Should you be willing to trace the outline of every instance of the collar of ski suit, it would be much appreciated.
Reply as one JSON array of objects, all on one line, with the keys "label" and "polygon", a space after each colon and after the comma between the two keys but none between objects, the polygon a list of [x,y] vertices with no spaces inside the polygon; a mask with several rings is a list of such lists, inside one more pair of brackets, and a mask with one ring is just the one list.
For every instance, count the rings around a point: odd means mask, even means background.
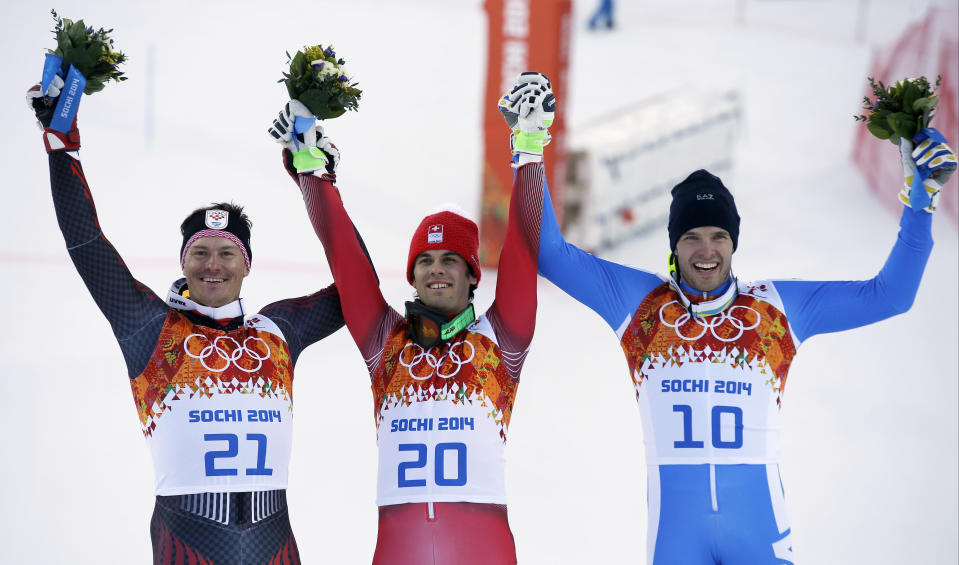
[{"label": "collar of ski suit", "polygon": [[186,279],[182,278],[177,280],[172,284],[167,296],[166,303],[171,308],[186,311],[191,311],[217,321],[221,324],[245,315],[245,307],[241,298],[219,307],[211,307],[200,304],[181,294],[186,288]]},{"label": "collar of ski suit", "polygon": [[[691,287],[683,280],[678,283],[671,278],[669,284],[678,296],[679,301],[683,306],[693,317],[700,318],[711,316],[719,313],[729,307],[738,295],[740,287],[738,279],[730,273],[730,277],[724,284],[709,292],[702,292]],[[701,302],[693,303],[687,294],[708,299]]]}]

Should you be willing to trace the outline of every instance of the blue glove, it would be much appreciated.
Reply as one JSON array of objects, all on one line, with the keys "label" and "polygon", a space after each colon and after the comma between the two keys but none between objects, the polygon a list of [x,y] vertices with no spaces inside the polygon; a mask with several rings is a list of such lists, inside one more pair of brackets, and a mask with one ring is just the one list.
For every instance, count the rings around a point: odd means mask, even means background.
[{"label": "blue glove", "polygon": [[941,133],[932,128],[924,128],[912,140],[900,139],[900,152],[904,178],[904,185],[899,194],[900,202],[915,209],[922,209],[931,213],[936,209],[941,188],[957,168],[957,159],[955,153],[950,149]]}]

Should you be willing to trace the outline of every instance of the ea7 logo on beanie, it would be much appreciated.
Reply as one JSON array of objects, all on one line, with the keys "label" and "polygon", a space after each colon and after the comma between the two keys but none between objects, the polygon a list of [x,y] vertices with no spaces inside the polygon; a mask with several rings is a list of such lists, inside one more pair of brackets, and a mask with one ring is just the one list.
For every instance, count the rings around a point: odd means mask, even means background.
[{"label": "ea7 logo on beanie", "polygon": [[733,249],[737,249],[740,220],[733,196],[719,178],[703,169],[695,171],[671,190],[672,197],[667,228],[669,237],[670,250],[674,250],[681,235],[691,229],[704,226],[715,226],[726,230],[732,239]]},{"label": "ea7 logo on beanie", "polygon": [[207,210],[205,214],[205,225],[209,228],[218,230],[226,228],[229,221],[229,214],[227,211],[216,209],[211,210]]},{"label": "ea7 logo on beanie", "polygon": [[444,228],[444,224],[434,224],[429,226],[427,233],[427,243],[431,244],[434,243],[443,243]]}]

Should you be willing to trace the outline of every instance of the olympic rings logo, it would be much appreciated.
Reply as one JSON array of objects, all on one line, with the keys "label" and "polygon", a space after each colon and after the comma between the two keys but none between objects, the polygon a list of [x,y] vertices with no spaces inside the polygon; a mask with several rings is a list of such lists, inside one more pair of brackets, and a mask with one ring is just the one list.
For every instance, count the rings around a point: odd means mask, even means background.
[{"label": "olympic rings logo", "polygon": [[[411,378],[420,381],[430,379],[434,374],[445,379],[451,378],[457,374],[463,366],[471,362],[475,355],[475,347],[469,341],[461,341],[449,345],[445,352],[438,357],[433,352],[433,347],[425,351],[421,345],[412,342],[405,345],[399,356],[399,362],[401,366],[406,367]],[[424,361],[432,370],[429,375],[420,378],[414,374],[413,369]],[[440,370],[447,360],[455,364],[455,368],[451,373],[445,374]],[[409,362],[405,361],[406,353],[409,348],[415,348],[412,358]],[[470,351],[468,357],[464,355],[466,346],[469,346]]]},{"label": "olympic rings logo", "polygon": [[[747,306],[735,305],[717,314],[706,319],[695,317],[683,309],[684,313],[671,322],[667,321],[664,313],[669,306],[673,304],[679,305],[679,301],[672,301],[662,306],[659,311],[659,319],[665,326],[673,328],[677,336],[688,341],[695,341],[704,336],[707,330],[717,339],[724,342],[732,342],[742,337],[746,331],[757,328],[761,321],[761,315],[755,310]],[[683,334],[680,330],[691,320],[701,327],[699,334],[691,337]],[[727,323],[738,332],[734,337],[724,338],[717,333],[717,329]],[[747,313],[742,311],[743,319],[733,314],[738,309],[751,312],[755,318],[754,322],[749,322]]]},{"label": "olympic rings logo", "polygon": [[[186,354],[192,358],[200,360],[201,364],[208,370],[214,372],[224,372],[232,364],[238,369],[247,373],[257,372],[263,365],[263,361],[270,358],[271,350],[266,341],[258,337],[250,336],[243,340],[242,345],[232,337],[226,336],[216,337],[210,344],[208,336],[194,333],[186,337],[183,346]],[[194,354],[189,347],[189,341],[195,337],[206,340],[207,345],[203,347],[199,354]],[[250,369],[246,369],[237,362],[245,355],[256,362],[256,366]],[[262,343],[266,350],[266,355],[261,355],[255,348],[248,346],[251,341]],[[218,358],[224,362],[222,367],[216,368],[207,364],[207,359],[215,353],[214,364]],[[232,352],[220,345],[221,341],[232,343]]]}]

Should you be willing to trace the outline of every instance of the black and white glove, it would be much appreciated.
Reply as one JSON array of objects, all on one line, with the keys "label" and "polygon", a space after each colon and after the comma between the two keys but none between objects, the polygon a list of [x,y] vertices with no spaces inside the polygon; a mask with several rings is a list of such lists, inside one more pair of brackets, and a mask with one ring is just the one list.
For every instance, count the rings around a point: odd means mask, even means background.
[{"label": "black and white glove", "polygon": [[55,74],[45,92],[41,91],[42,87],[39,83],[30,87],[26,93],[26,102],[37,119],[37,127],[44,132],[43,138],[47,152],[76,151],[80,146],[80,136],[76,124],[76,116],[71,124],[70,129],[65,133],[51,129],[50,124],[54,116],[57,99],[64,85],[63,79]]},{"label": "black and white glove", "polygon": [[511,131],[511,147],[514,154],[518,156],[518,163],[542,161],[543,149],[552,140],[548,129],[553,123],[555,112],[555,100],[548,77],[538,72],[527,71],[520,74],[509,92],[503,95],[498,102],[498,108]]},{"label": "black and white glove", "polygon": [[339,151],[326,135],[320,123],[304,104],[297,100],[290,100],[279,113],[268,131],[272,138],[292,154],[292,164],[298,174],[334,174],[340,158]]}]

